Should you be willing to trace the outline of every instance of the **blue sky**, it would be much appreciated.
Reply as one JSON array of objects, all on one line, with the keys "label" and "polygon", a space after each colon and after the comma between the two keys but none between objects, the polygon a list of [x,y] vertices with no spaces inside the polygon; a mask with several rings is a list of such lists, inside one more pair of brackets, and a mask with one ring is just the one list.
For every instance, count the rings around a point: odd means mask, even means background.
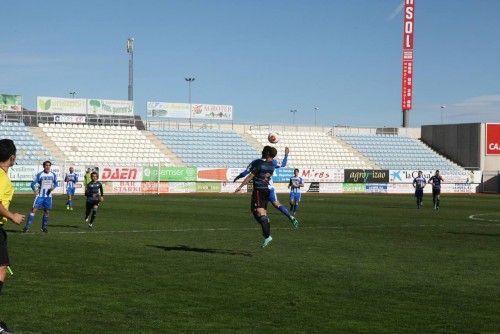
[{"label": "blue sky", "polygon": [[[73,90],[82,98],[127,99],[128,61],[125,45],[128,36],[135,37],[134,70],[134,96],[136,113],[145,116],[146,101],[188,102],[188,87],[184,77],[191,76],[197,78],[192,86],[192,102],[234,105],[234,122],[292,124],[291,109],[296,109],[296,124],[314,124],[314,106],[318,107],[317,120],[320,125],[383,126],[400,126],[401,118],[402,0],[205,0],[79,1],[3,0],[0,93],[23,95],[25,107],[34,109],[36,96],[68,97]],[[415,0],[415,48],[413,108],[410,115],[410,126],[440,123],[443,109],[445,123],[484,122],[500,122],[500,0]]]}]

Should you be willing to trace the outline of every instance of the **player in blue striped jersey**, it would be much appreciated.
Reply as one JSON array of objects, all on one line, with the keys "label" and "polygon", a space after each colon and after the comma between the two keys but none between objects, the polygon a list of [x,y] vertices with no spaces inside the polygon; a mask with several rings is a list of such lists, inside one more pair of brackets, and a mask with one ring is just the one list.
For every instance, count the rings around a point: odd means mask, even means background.
[{"label": "player in blue striped jersey", "polygon": [[70,172],[65,175],[66,188],[66,192],[68,197],[68,199],[66,203],[66,209],[69,210],[73,210],[73,198],[75,194],[76,186],[77,181],[78,183],[78,177],[77,173],[74,172],[74,168],[73,167],[69,167],[69,171]]},{"label": "player in blue striped jersey", "polygon": [[57,178],[55,173],[51,171],[51,162],[46,160],[43,164],[43,171],[36,174],[31,186],[32,189],[36,195],[32,209],[24,228],[23,227],[23,232],[27,232],[33,223],[35,215],[38,209],[43,209],[44,213],[42,219],[42,232],[48,232],[48,223],[49,213],[52,208],[52,192],[57,186]]},{"label": "player in blue striped jersey", "polygon": [[304,186],[304,183],[302,178],[298,176],[299,172],[298,168],[294,169],[294,176],[290,178],[290,179],[288,187],[290,190],[290,211],[291,211],[293,215],[295,215],[301,198],[301,192],[300,188]]},{"label": "player in blue striped jersey", "polygon": [[433,198],[434,210],[439,210],[440,200],[441,186],[441,182],[445,182],[442,176],[440,175],[440,171],[436,169],[435,175],[430,178],[428,182],[432,184],[432,190]]},{"label": "player in blue striped jersey", "polygon": [[[269,196],[269,200],[275,208],[288,218],[295,228],[298,228],[299,224],[298,220],[293,216],[289,212],[285,206],[280,203],[277,197],[276,191],[271,180],[269,184],[269,189],[270,191]],[[257,159],[252,161],[247,167],[247,169],[240,173],[232,182],[235,182],[239,179],[247,176],[258,162],[264,158],[263,156],[261,159]],[[282,168],[286,167],[289,152],[289,148],[285,146],[285,154],[280,165],[276,159],[272,160],[273,164],[275,168]],[[265,146],[265,148],[269,148],[271,146]]]},{"label": "player in blue striped jersey", "polygon": [[423,189],[425,188],[426,184],[426,180],[423,176],[423,175],[422,171],[418,171],[418,175],[413,181],[413,186],[415,189],[415,195],[417,203],[417,207],[419,210],[422,206],[423,196]]}]

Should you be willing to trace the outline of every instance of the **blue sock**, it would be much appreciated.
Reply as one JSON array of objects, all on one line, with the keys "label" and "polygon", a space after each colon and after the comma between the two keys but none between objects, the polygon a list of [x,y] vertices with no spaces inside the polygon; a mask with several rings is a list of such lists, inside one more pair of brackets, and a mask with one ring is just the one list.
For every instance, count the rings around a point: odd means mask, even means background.
[{"label": "blue sock", "polygon": [[298,211],[298,204],[295,204],[294,207],[293,213],[294,211],[294,213]]},{"label": "blue sock", "polygon": [[291,219],[291,216],[288,210],[285,206],[281,205],[278,208],[278,210],[282,213],[289,219]]},{"label": "blue sock", "polygon": [[72,200],[68,200],[68,204],[71,208],[73,205]]},{"label": "blue sock", "polygon": [[35,214],[34,213],[30,213],[28,216],[28,220],[27,220],[25,225],[25,229],[29,229],[33,223]]},{"label": "blue sock", "polygon": [[42,229],[46,229],[48,226],[48,216],[43,215],[42,220]]}]

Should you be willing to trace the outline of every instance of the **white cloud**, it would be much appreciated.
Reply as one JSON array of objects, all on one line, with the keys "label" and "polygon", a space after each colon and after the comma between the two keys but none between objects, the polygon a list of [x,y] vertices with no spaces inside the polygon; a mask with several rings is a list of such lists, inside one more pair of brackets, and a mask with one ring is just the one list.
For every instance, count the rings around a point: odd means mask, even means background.
[{"label": "white cloud", "polygon": [[404,7],[404,1],[402,1],[392,12],[388,17],[387,20],[390,21],[392,20],[402,12]]}]

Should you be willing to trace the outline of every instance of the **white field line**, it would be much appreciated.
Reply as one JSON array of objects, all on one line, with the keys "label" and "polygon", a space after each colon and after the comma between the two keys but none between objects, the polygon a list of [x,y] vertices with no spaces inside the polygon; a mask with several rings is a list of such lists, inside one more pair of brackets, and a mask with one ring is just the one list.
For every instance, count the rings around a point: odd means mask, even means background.
[{"label": "white field line", "polygon": [[487,222],[500,223],[500,219],[490,219],[480,217],[482,216],[487,216],[496,215],[500,215],[500,213],[483,213],[481,214],[475,214],[471,215],[468,217],[470,220]]},{"label": "white field line", "polygon": [[[222,227],[218,228],[183,228],[140,230],[108,230],[88,229],[80,231],[50,231],[49,234],[119,234],[142,233],[158,233],[193,232],[205,232],[236,231],[259,230],[261,229],[259,227],[237,228],[225,228]],[[401,225],[372,225],[326,226],[321,226],[301,227],[296,231],[304,230],[339,230],[354,229],[358,228],[367,229],[396,228],[423,228],[450,227],[446,225],[436,224],[405,224]],[[462,225],[459,226],[478,227],[500,227],[500,224],[474,224]],[[295,230],[290,227],[272,227],[272,230],[286,230],[295,231]],[[38,233],[29,232],[24,234],[10,234],[10,236],[19,235],[37,235],[41,233]],[[500,222],[495,220],[487,220],[485,221]],[[474,215],[468,216],[472,220]]]}]

